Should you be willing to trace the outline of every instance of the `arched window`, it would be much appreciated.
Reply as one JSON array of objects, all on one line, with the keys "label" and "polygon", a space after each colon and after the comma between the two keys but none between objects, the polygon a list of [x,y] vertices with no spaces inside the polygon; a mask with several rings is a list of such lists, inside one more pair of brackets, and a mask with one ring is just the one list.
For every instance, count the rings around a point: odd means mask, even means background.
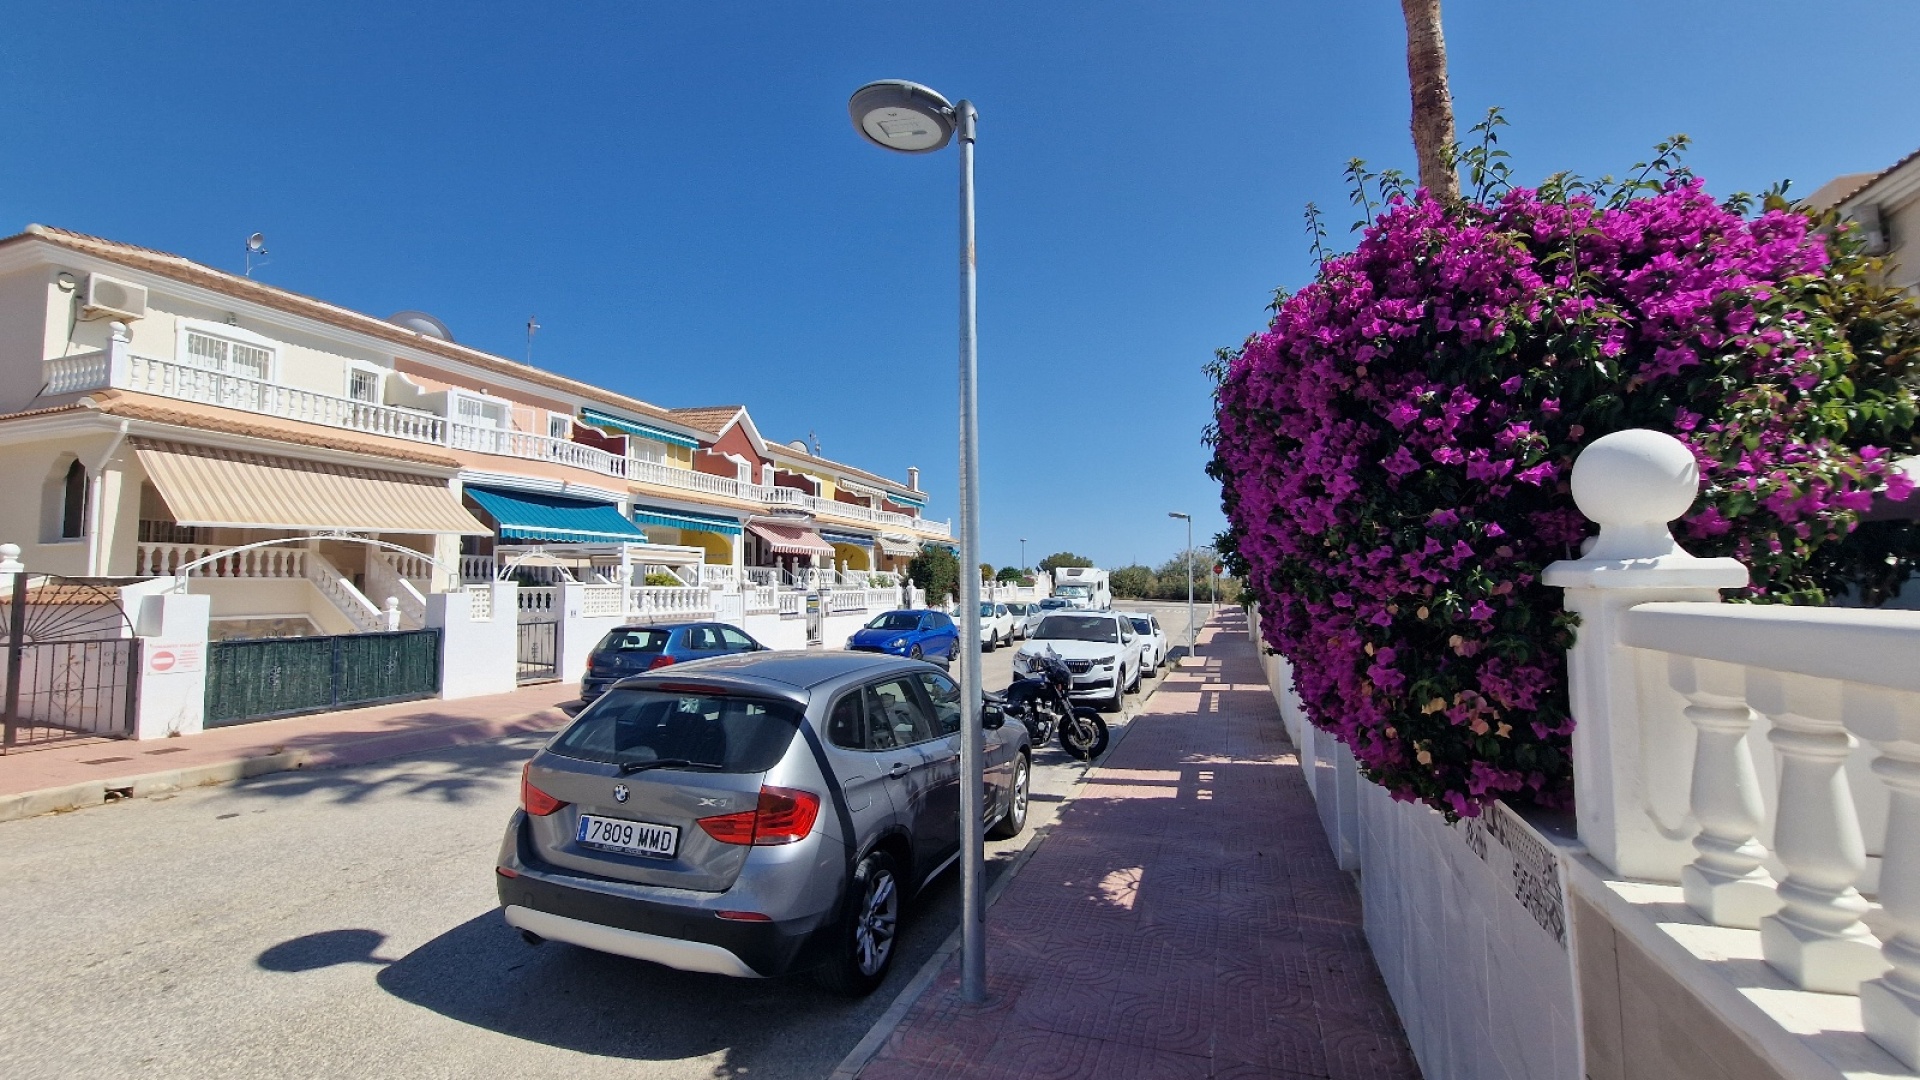
[{"label": "arched window", "polygon": [[79,538],[84,532],[86,503],[87,471],[80,461],[76,460],[68,467],[64,483],[63,512],[61,534],[62,538]]}]

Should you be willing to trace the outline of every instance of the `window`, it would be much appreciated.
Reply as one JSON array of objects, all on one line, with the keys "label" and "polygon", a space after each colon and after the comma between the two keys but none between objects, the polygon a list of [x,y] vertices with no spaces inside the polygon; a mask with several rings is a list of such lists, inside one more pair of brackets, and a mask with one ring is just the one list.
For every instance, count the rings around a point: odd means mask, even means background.
[{"label": "window", "polygon": [[61,537],[66,539],[77,538],[84,535],[86,502],[87,469],[76,459],[68,468],[64,481]]},{"label": "window", "polygon": [[719,633],[727,648],[736,651],[751,651],[757,648],[757,643],[744,633],[730,626],[722,625],[719,629]]},{"label": "window", "polygon": [[573,421],[571,416],[559,414],[549,413],[547,423],[549,437],[561,440],[571,440]]},{"label": "window", "polygon": [[653,440],[630,436],[628,442],[628,455],[630,459],[664,465],[667,456],[666,444]]},{"label": "window", "polygon": [[690,650],[703,652],[719,650],[721,646],[718,636],[713,628],[708,626],[696,626],[686,630],[688,646]]},{"label": "window", "polygon": [[1075,640],[1099,643],[1118,643],[1120,640],[1115,619],[1104,616],[1082,616],[1057,614],[1046,617],[1032,636],[1036,640]]},{"label": "window", "polygon": [[270,349],[197,331],[187,331],[187,354],[189,362],[197,366],[228,374],[262,380],[270,379],[274,352]]},{"label": "window", "polygon": [[586,711],[550,745],[553,753],[580,760],[603,762],[634,770],[666,763],[680,761],[727,773],[762,773],[773,767],[784,755],[801,720],[798,710],[788,703],[700,693],[613,689]]},{"label": "window", "polygon": [[945,675],[931,672],[924,672],[917,675],[933,707],[936,733],[941,736],[949,735],[959,732],[962,720],[961,695],[957,684]]},{"label": "window", "polygon": [[380,391],[380,376],[375,372],[355,368],[348,371],[347,396],[354,401],[371,404],[379,404],[381,396]]},{"label": "window", "polygon": [[909,676],[866,687],[865,695],[867,726],[867,749],[889,749],[908,746],[929,740],[935,736],[911,685]]},{"label": "window", "polygon": [[461,394],[455,397],[455,415],[460,423],[473,426],[503,429],[507,427],[507,406],[505,402]]}]

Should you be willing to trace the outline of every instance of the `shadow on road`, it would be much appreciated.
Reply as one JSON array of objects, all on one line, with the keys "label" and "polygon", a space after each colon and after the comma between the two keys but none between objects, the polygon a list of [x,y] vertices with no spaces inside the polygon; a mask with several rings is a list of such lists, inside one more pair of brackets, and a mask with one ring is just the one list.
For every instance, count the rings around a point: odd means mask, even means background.
[{"label": "shadow on road", "polygon": [[374,951],[386,940],[386,935],[370,929],[347,929],[320,932],[301,936],[268,948],[256,958],[256,965],[265,970],[279,972],[304,972],[343,964],[358,963],[378,965],[393,963],[388,959],[373,956]]},{"label": "shadow on road", "polygon": [[[330,802],[352,804],[389,796],[460,803],[516,780],[516,769],[552,736],[547,731],[454,748],[439,748],[370,764],[275,773],[241,783],[234,790],[249,797],[290,799],[316,795]],[[410,758],[418,761],[419,768],[408,768]]]}]

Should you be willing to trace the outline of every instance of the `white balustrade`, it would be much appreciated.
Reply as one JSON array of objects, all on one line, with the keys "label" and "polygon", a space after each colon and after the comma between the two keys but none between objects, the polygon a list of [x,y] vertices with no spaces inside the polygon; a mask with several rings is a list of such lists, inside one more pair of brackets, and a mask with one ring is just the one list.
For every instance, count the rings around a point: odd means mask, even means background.
[{"label": "white balustrade", "polygon": [[627,589],[626,615],[637,618],[671,618],[710,617],[715,610],[713,592],[705,588],[696,588],[653,586],[634,586]]},{"label": "white balustrade", "polygon": [[[1716,926],[1758,930],[1760,954],[1793,984],[1805,990],[1858,995],[1864,1033],[1911,1068],[1920,1069],[1920,662],[1920,612],[1661,600],[1681,588],[1729,587],[1722,560],[1695,560],[1674,544],[1663,523],[1686,511],[1698,484],[1690,451],[1663,436],[1630,431],[1595,442],[1575,465],[1573,492],[1583,511],[1603,526],[1599,542],[1585,557],[1549,568],[1547,580],[1583,597],[1583,621],[1570,663],[1578,732],[1574,761],[1581,798],[1580,837],[1617,874],[1621,863],[1639,866],[1642,880],[1675,880],[1650,871],[1667,858],[1643,826],[1662,819],[1663,779],[1649,763],[1690,740],[1695,755],[1686,799],[1694,858],[1676,873],[1689,906]],[[1847,765],[1871,748],[1873,790],[1851,788]],[[1775,779],[1771,836],[1756,761],[1764,753]],[[1750,738],[1755,715],[1767,721],[1764,745]],[[1599,603],[1586,592],[1619,589],[1618,602]],[[1776,883],[1765,870],[1770,857],[1784,872]],[[1876,889],[1869,860],[1877,843],[1879,859]]]},{"label": "white balustrade", "polygon": [[445,420],[434,414],[361,401],[159,359],[131,356],[123,389],[238,409],[284,418],[417,442],[440,443],[445,439]]},{"label": "white balustrade", "polygon": [[402,565],[412,566],[419,560],[406,558],[387,551],[370,550],[366,562],[365,582],[373,596],[393,599],[401,614],[403,623],[409,629],[424,627],[427,613],[425,597],[417,586],[397,568]]},{"label": "white balustrade", "polygon": [[381,609],[375,605],[327,560],[320,553],[309,551],[303,561],[305,575],[359,631],[364,633],[379,632],[385,628],[385,620]]},{"label": "white balustrade", "polygon": [[54,396],[107,388],[110,380],[110,359],[106,350],[95,350],[89,352],[47,359],[43,363],[43,396]]},{"label": "white balustrade", "polygon": [[826,597],[827,610],[838,613],[843,612],[863,610],[867,607],[867,596],[865,590],[836,588],[827,590]]},{"label": "white balustrade", "polygon": [[497,575],[499,568],[495,556],[460,556],[461,581],[468,583],[477,583],[493,581]]},{"label": "white balustrade", "polygon": [[774,586],[756,586],[748,586],[742,590],[744,608],[747,613],[772,613],[778,611],[777,590]]},{"label": "white balustrade", "polygon": [[182,567],[216,555],[220,557],[196,567],[188,573],[190,577],[217,578],[296,579],[306,576],[306,551],[298,548],[268,547],[239,551],[227,551],[220,545],[169,543],[138,543],[135,549],[135,576],[169,576],[177,574]]},{"label": "white balustrade", "polygon": [[517,605],[522,621],[543,621],[548,616],[553,616],[559,609],[559,588],[551,586],[543,587],[523,587],[518,590],[518,600]]},{"label": "white balustrade", "polygon": [[778,613],[783,617],[796,617],[803,614],[806,594],[804,592],[788,590],[778,590],[776,600]]}]

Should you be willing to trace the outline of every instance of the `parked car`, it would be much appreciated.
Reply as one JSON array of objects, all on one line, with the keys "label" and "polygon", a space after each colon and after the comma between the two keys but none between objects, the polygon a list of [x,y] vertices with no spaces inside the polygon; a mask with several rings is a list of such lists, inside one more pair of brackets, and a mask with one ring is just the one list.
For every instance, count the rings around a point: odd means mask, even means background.
[{"label": "parked car", "polygon": [[[495,880],[505,919],[531,943],[551,939],[686,970],[759,978],[810,969],[831,989],[862,995],[879,986],[892,962],[903,901],[955,860],[960,846],[960,691],[951,677],[920,662],[873,654],[779,652],[719,658],[624,679],[561,731],[523,770],[520,807],[507,823]],[[1030,735],[996,708],[985,710],[985,822],[993,836],[1015,836],[1025,827],[1031,772]]]},{"label": "parked car", "polygon": [[1070,608],[1070,602],[1059,598],[1049,597],[1036,602],[1029,607],[1023,637],[1030,639],[1041,620],[1051,612]]},{"label": "parked car", "polygon": [[915,659],[924,659],[950,666],[955,656],[959,632],[952,619],[943,612],[924,609],[906,609],[882,613],[871,620],[848,639],[846,648],[853,651],[878,652]]},{"label": "parked car", "polygon": [[1013,619],[1005,604],[983,600],[980,604],[981,624],[980,642],[985,651],[992,652],[1002,644],[1011,644],[1014,636]]},{"label": "parked car", "polygon": [[1013,619],[1013,638],[1023,640],[1028,636],[1027,617],[1033,605],[1027,602],[1009,602],[1004,605]]},{"label": "parked car", "polygon": [[1141,648],[1141,670],[1147,675],[1156,675],[1168,656],[1168,641],[1156,617],[1151,614],[1135,612],[1122,612],[1124,616],[1132,623]]},{"label": "parked car", "polygon": [[1049,613],[1040,623],[1029,641],[1015,655],[1011,666],[1016,677],[1036,675],[1037,657],[1050,649],[1065,660],[1074,680],[1069,696],[1075,700],[1092,700],[1101,708],[1116,711],[1123,705],[1125,695],[1138,690],[1141,677],[1141,650],[1130,619],[1122,615],[1107,611],[1064,610]]},{"label": "parked car", "polygon": [[702,622],[696,623],[621,627],[608,632],[591,652],[581,686],[581,700],[591,703],[616,681],[644,671],[705,658],[743,652],[766,651],[766,647],[735,626],[721,623]]}]

